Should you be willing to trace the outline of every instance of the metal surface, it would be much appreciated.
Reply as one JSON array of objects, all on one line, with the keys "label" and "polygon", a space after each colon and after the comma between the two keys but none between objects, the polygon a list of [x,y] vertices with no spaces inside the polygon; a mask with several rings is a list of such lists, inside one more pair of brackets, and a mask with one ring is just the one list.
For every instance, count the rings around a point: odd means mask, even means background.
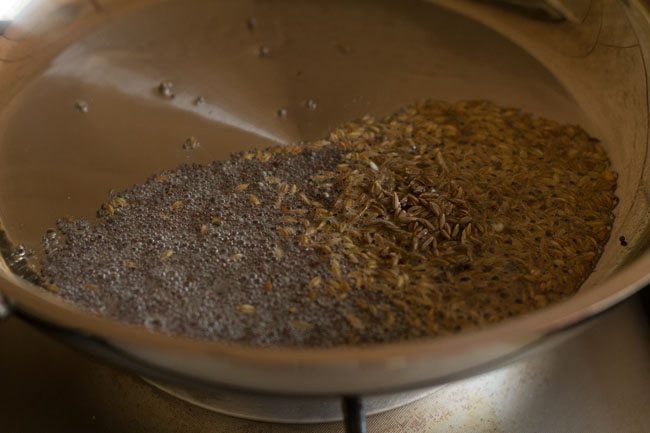
[{"label": "metal surface", "polygon": [[[296,0],[220,1],[34,0],[0,40],[0,219],[12,240],[36,249],[41,235],[59,215],[91,216],[110,188],[122,188],[145,178],[149,173],[184,162],[206,162],[238,149],[322,137],[334,124],[369,113],[381,115],[401,105],[427,97],[448,99],[487,98],[559,120],[580,123],[602,139],[619,174],[619,204],[612,237],[596,270],[576,297],[550,308],[485,330],[435,340],[361,348],[314,350],[266,350],[168,337],[89,315],[3,271],[0,289],[22,313],[96,338],[142,364],[204,382],[269,393],[320,395],[370,393],[438,382],[490,368],[543,342],[568,337],[560,332],[622,301],[649,281],[650,257],[645,252],[649,235],[648,110],[648,75],[644,61],[649,24],[644,2],[592,1],[587,9],[576,8],[576,21],[542,22],[483,2],[436,0],[433,5],[422,2],[372,1],[300,2]],[[154,89],[164,78],[175,82],[178,95],[172,100],[161,98]],[[204,145],[191,155],[182,150],[182,140],[191,133]],[[88,103],[89,111],[83,114],[73,108],[79,99]],[[245,23],[253,14],[259,24],[252,33]],[[306,99],[318,100],[318,110],[306,110]],[[270,47],[270,55],[261,59],[258,54],[261,45]],[[629,246],[622,248],[615,240],[625,234]],[[275,115],[282,106],[289,110],[286,119]],[[205,97],[205,105],[192,104],[198,95]]]},{"label": "metal surface", "polygon": [[0,294],[0,320],[4,319],[9,316],[11,312],[10,307],[6,299]]},{"label": "metal surface", "polygon": [[546,0],[491,0],[493,1],[502,3],[505,5],[519,8],[523,11],[530,14],[535,17],[543,19],[558,20],[573,19],[573,14],[565,6],[562,1]]},{"label": "metal surface", "polygon": [[[161,390],[179,399],[200,407],[226,415],[257,421],[277,423],[302,424],[308,424],[341,421],[346,413],[341,411],[341,397],[300,397],[265,395],[222,389],[198,389],[187,386],[182,387],[167,385],[144,378],[144,380]],[[375,415],[409,404],[435,393],[439,388],[400,392],[383,395],[364,396],[362,405],[364,414]],[[357,415],[357,420],[365,417],[361,415]],[[352,399],[361,397],[346,397]]]},{"label": "metal surface", "polygon": [[[647,317],[638,305],[629,302],[601,319],[591,328],[569,343],[485,375],[447,385],[433,395],[401,408],[368,418],[368,433],[491,433],[588,432],[592,433],[645,432],[650,424],[650,368],[650,334]],[[0,371],[4,372],[0,400],[0,423],[3,432],[20,433],[120,432],[145,433],[342,433],[342,423],[310,425],[270,424],[243,420],[222,415],[193,406],[157,390],[136,377],[91,361],[86,356],[70,350],[13,318],[0,326]]]}]

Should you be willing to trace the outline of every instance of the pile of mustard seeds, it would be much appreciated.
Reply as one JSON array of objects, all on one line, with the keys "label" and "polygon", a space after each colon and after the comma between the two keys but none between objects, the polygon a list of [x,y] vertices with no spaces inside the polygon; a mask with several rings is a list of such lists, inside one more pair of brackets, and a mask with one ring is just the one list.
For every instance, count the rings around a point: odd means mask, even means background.
[{"label": "pile of mustard seeds", "polygon": [[40,270],[44,288],[96,313],[170,334],[264,346],[327,346],[377,343],[438,336],[481,327],[546,306],[574,294],[592,270],[610,233],[616,177],[602,148],[584,130],[483,101],[448,103],[431,101],[414,104],[378,121],[370,116],[337,128],[325,140],[236,154],[227,160],[204,165],[187,165],[155,175],[145,183],[111,196],[98,212],[98,220],[64,219],[46,234]]}]

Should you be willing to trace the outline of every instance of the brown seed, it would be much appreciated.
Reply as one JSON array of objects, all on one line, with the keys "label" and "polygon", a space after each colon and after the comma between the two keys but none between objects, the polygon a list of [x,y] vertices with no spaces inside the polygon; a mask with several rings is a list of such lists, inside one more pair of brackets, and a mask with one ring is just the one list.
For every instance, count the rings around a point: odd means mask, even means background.
[{"label": "brown seed", "polygon": [[282,236],[287,237],[293,236],[295,235],[295,231],[293,228],[289,227],[282,227],[282,226],[277,228],[278,233]]},{"label": "brown seed", "polygon": [[290,326],[295,329],[305,331],[310,330],[314,328],[314,325],[308,322],[301,320],[294,320],[290,321]]},{"label": "brown seed", "polygon": [[461,234],[461,243],[465,244],[466,243],[467,243],[468,230],[467,228],[463,230]]},{"label": "brown seed", "polygon": [[174,202],[173,202],[171,206],[170,206],[172,210],[177,210],[184,206],[184,202],[182,200],[178,200]]},{"label": "brown seed", "polygon": [[434,225],[428,220],[424,218],[420,218],[416,220],[424,225],[432,232],[436,231],[436,229]]},{"label": "brown seed", "polygon": [[174,255],[174,251],[170,249],[167,249],[161,253],[160,258],[161,260],[165,260],[169,258]]},{"label": "brown seed", "polygon": [[61,288],[57,285],[53,283],[47,283],[43,284],[43,286],[46,290],[52,293],[59,293],[61,290]]},{"label": "brown seed", "polygon": [[364,330],[365,326],[362,320],[355,315],[353,314],[345,314],[345,317],[348,322],[354,329],[359,331]]},{"label": "brown seed", "polygon": [[235,191],[237,192],[241,192],[245,190],[249,187],[249,184],[247,183],[244,183],[240,184],[235,187]]},{"label": "brown seed", "polygon": [[396,192],[393,192],[392,196],[393,198],[393,208],[396,210],[401,210],[401,207],[400,200]]},{"label": "brown seed", "polygon": [[302,192],[298,194],[299,197],[302,202],[309,206],[312,205],[312,201],[303,193]]},{"label": "brown seed", "polygon": [[429,207],[434,214],[434,215],[438,217],[441,215],[442,211],[440,207],[437,203],[433,202],[430,202],[428,203]]},{"label": "brown seed", "polygon": [[333,256],[330,260],[330,264],[332,273],[336,278],[341,278],[342,274],[341,267],[339,261],[335,258]]},{"label": "brown seed", "polygon": [[116,197],[111,201],[111,205],[115,208],[124,207],[128,206],[128,204],[127,200],[122,197]]},{"label": "brown seed", "polygon": [[248,197],[249,202],[254,205],[257,206],[258,206],[262,203],[261,202],[257,196],[252,194],[251,193]]},{"label": "brown seed", "polygon": [[309,283],[309,288],[316,288],[320,286],[322,282],[322,278],[320,276],[316,276],[312,278]]},{"label": "brown seed", "polygon": [[252,305],[248,304],[239,304],[237,308],[240,313],[247,314],[253,314],[256,312],[256,308]]},{"label": "brown seed", "polygon": [[115,212],[115,210],[113,206],[109,203],[103,205],[103,208],[108,216],[110,216],[114,214]]},{"label": "brown seed", "polygon": [[314,219],[317,220],[325,219],[331,217],[331,213],[327,210],[321,207],[318,207],[314,209],[313,214]]},{"label": "brown seed", "polygon": [[433,237],[435,236],[430,236],[421,244],[420,248],[423,250],[424,250],[432,244],[435,238]]},{"label": "brown seed", "polygon": [[241,261],[244,257],[245,256],[241,253],[235,253],[229,257],[229,260],[232,262],[237,262]]},{"label": "brown seed", "polygon": [[288,216],[284,216],[280,217],[280,222],[287,224],[294,224],[298,222],[294,217]]}]

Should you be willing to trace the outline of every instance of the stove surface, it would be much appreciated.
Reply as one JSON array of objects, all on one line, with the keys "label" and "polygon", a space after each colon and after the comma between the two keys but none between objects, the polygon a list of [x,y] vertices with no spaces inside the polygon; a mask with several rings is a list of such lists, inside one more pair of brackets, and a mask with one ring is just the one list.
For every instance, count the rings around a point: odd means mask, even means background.
[{"label": "stove surface", "polygon": [[[403,432],[407,433],[462,432],[641,432],[648,431],[650,423],[650,327],[640,303],[635,298],[600,319],[583,334],[551,351],[478,377],[441,387],[428,397],[405,407],[369,418],[369,433]],[[210,412],[175,399],[152,387],[139,378],[100,364],[49,339],[14,318],[0,325],[0,425],[3,432],[141,432],[216,432],[279,433],[288,432],[329,433],[342,432],[342,424],[304,425],[282,425],[245,421]]]}]

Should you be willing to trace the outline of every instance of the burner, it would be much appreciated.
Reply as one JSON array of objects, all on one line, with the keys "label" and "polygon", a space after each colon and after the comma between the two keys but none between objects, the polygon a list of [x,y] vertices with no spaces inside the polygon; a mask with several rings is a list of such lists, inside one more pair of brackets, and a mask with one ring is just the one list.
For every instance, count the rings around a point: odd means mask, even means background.
[{"label": "burner", "polygon": [[[479,432],[510,431],[522,432],[561,431],[604,433],[614,431],[643,431],[650,422],[650,414],[646,409],[650,404],[650,334],[647,317],[637,301],[632,300],[597,320],[590,329],[559,347],[498,370],[431,390],[427,396],[416,401],[418,393],[393,398],[365,399],[369,413],[412,400],[410,404],[368,418],[368,433],[402,432],[407,433],[465,431]],[[4,431],[29,433],[46,431],[53,433],[76,431],[109,432],[120,431],[169,433],[182,431],[189,433],[212,431],[258,433],[341,433],[341,423],[291,425],[252,421],[220,414],[184,402],[132,375],[98,364],[46,337],[16,319],[10,319],[0,324],[0,346],[3,350],[0,360],[0,371],[6,372],[0,392],[0,420]],[[315,408],[319,403],[302,399],[282,399],[275,401],[254,396],[214,391],[210,396],[191,392],[181,395],[183,399],[202,399],[201,403],[241,416],[302,421],[341,419],[340,400],[320,401],[325,409],[319,415]],[[348,398],[346,407],[354,409],[358,401]],[[284,411],[269,414],[268,409],[274,405]],[[305,408],[312,409],[311,419],[307,419]]]},{"label": "burner", "polygon": [[[341,421],[343,417],[341,398],[312,398],[269,396],[234,391],[218,390],[207,391],[203,390],[189,390],[143,378],[147,382],[173,396],[190,403],[216,412],[240,418],[277,423],[316,423]],[[388,411],[408,404],[433,394],[443,388],[438,387],[430,389],[405,392],[379,396],[371,396],[363,398],[363,409],[356,401],[360,400],[353,397],[347,397],[343,406],[350,409],[350,415],[364,409],[369,416]]]}]

